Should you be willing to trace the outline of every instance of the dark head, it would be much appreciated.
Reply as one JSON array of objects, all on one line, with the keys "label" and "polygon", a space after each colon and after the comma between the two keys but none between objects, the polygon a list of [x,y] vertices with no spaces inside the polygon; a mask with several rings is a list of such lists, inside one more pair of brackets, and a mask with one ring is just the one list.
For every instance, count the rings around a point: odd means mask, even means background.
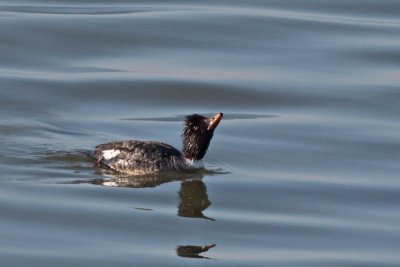
[{"label": "dark head", "polygon": [[196,114],[191,115],[186,117],[184,130],[182,135],[183,139],[183,149],[182,151],[186,159],[190,159],[199,160],[203,158],[207,150],[211,140],[213,136],[213,132],[218,125],[223,116],[223,113],[219,113],[212,117],[209,118]]}]

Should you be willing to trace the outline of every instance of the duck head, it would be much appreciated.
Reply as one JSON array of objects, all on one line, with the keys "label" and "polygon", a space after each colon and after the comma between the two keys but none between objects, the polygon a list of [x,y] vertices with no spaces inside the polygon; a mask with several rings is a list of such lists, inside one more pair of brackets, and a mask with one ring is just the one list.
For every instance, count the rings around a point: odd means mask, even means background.
[{"label": "duck head", "polygon": [[182,136],[183,140],[183,146],[182,153],[186,159],[195,160],[201,160],[205,155],[211,140],[213,136],[214,131],[223,117],[223,113],[219,113],[209,118],[201,115],[195,114],[187,116],[184,124],[184,128]]}]

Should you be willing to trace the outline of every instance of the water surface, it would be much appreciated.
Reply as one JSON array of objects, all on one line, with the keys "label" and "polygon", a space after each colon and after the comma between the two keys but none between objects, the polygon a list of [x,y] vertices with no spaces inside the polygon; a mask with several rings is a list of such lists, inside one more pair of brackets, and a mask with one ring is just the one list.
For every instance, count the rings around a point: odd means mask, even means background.
[{"label": "water surface", "polygon": [[[200,1],[36,1],[1,1],[0,6],[0,212],[0,262],[2,266],[334,266],[399,266],[400,232],[400,182],[399,178],[400,144],[400,75],[400,26],[398,1]],[[182,121],[187,114],[197,113],[210,115],[222,111],[225,115],[216,131],[205,160],[206,171],[131,178],[108,175],[93,165],[93,161],[80,153],[108,141],[131,139],[158,140],[181,148]]]}]

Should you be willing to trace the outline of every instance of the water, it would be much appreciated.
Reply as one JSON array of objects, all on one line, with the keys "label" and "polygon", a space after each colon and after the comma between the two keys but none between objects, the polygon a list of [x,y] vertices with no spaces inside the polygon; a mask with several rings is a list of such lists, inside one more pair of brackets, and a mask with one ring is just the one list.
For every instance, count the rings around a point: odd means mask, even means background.
[{"label": "water", "polygon": [[[41,1],[2,1],[0,5],[0,213],[0,266],[352,266],[400,266],[400,181],[399,177],[400,143],[400,74],[400,6],[398,1],[199,1]],[[216,132],[205,160],[207,171],[195,173],[131,179],[106,176],[91,161],[77,152],[108,141],[130,139],[158,140],[180,147],[183,116],[193,113],[209,114],[224,112],[225,116]]]}]

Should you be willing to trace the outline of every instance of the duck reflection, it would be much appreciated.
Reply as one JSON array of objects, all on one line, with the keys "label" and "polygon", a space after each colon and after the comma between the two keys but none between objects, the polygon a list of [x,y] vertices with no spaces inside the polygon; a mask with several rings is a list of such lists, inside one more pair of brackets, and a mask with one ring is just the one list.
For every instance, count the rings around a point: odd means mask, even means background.
[{"label": "duck reflection", "polygon": [[199,254],[207,251],[212,248],[216,246],[215,244],[209,244],[211,245],[199,246],[188,245],[182,246],[178,246],[176,250],[178,256],[182,257],[193,258],[201,258],[210,259],[210,258],[200,255]]},{"label": "duck reflection", "polygon": [[133,175],[122,174],[115,172],[111,170],[103,170],[99,169],[96,173],[103,176],[105,178],[91,180],[93,181],[89,183],[106,186],[124,187],[133,188],[149,188],[158,186],[167,183],[177,181],[196,180],[200,180],[204,177],[203,172],[170,172],[141,175],[131,176]]},{"label": "duck reflection", "polygon": [[[144,188],[155,187],[165,183],[176,181],[182,181],[178,193],[179,199],[177,215],[182,217],[199,218],[215,221],[215,219],[206,216],[202,213],[211,205],[211,203],[208,197],[206,185],[202,180],[204,172],[169,173],[152,174],[140,176],[130,176],[101,171],[101,174],[108,178],[75,181],[74,183],[90,183],[96,185],[133,188]],[[213,175],[213,172],[207,171],[207,175]]]},{"label": "duck reflection", "polygon": [[[110,172],[104,172],[103,169],[100,173],[105,177],[100,179],[82,180],[75,181],[72,183],[90,183],[95,185],[121,187],[134,188],[144,188],[155,187],[168,182],[180,181],[180,188],[178,192],[179,200],[177,211],[178,216],[192,218],[199,218],[214,221],[214,219],[206,216],[202,213],[212,204],[208,197],[206,184],[202,180],[204,174],[211,175],[220,174],[222,173],[210,171],[179,173],[170,173],[150,174],[142,176],[130,176],[118,174]],[[176,249],[177,256],[188,258],[194,258],[211,259],[200,254],[216,246],[215,244],[210,244],[208,245],[179,245]]]}]

